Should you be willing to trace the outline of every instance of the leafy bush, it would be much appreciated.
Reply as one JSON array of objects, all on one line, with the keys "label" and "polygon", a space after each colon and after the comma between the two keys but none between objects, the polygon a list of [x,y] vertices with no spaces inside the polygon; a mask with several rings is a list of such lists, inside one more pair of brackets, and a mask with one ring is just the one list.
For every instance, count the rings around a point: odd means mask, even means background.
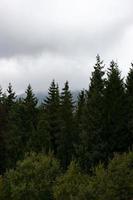
[{"label": "leafy bush", "polygon": [[6,173],[5,177],[6,191],[5,191],[7,196],[6,199],[21,200],[25,199],[32,200],[41,200],[41,199],[45,200],[52,199],[52,187],[55,180],[58,175],[59,175],[60,171],[59,166],[59,162],[51,155],[47,156],[42,154],[30,153],[32,154],[27,155],[24,160],[17,163],[17,166],[15,170],[11,170]]},{"label": "leafy bush", "polygon": [[4,181],[2,176],[0,176],[0,200],[4,200]]},{"label": "leafy bush", "polygon": [[115,157],[111,160],[110,161],[108,166],[106,170],[103,165],[99,164],[93,171],[93,175],[89,176],[81,173],[80,170],[76,164],[72,162],[66,173],[57,180],[56,185],[54,188],[54,196],[56,200],[131,200],[133,197],[133,152],[129,152],[131,153],[126,153],[122,155],[115,155]]},{"label": "leafy bush", "polygon": [[93,170],[93,174],[89,175],[82,172],[76,162],[72,162],[65,173],[61,175],[59,163],[51,154],[47,156],[42,154],[32,153],[26,156],[24,160],[17,163],[17,168],[9,171],[5,174],[4,178],[0,177],[0,200],[8,200],[6,199],[14,200],[52,200],[52,199],[59,200],[131,200],[133,197],[133,152],[129,152],[121,155],[116,154],[112,160],[111,159],[108,166],[105,170],[104,165],[100,164]]},{"label": "leafy bush", "polygon": [[133,152],[129,152],[131,153],[126,153],[122,155],[115,155],[115,157],[110,161],[107,169],[103,169],[105,168],[101,165],[98,166],[95,171],[95,176],[93,176],[90,183],[88,188],[88,192],[91,193],[94,200],[131,200],[133,197]]},{"label": "leafy bush", "polygon": [[86,187],[89,182],[89,177],[86,175],[82,174],[78,166],[75,162],[71,162],[71,163],[68,169],[65,174],[58,178],[56,184],[54,188],[54,195],[55,199],[60,200],[75,200],[79,199],[82,200],[82,196],[81,191],[85,190]]}]

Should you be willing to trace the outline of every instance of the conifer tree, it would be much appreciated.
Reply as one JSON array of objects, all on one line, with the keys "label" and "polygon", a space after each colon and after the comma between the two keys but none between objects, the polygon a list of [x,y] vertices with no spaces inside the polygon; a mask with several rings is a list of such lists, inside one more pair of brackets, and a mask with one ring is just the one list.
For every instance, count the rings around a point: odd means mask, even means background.
[{"label": "conifer tree", "polygon": [[106,148],[105,151],[107,154],[107,156],[112,156],[114,152],[122,152],[126,150],[127,148],[127,142],[126,123],[125,107],[126,103],[125,98],[124,83],[122,77],[121,79],[121,74],[118,68],[118,64],[113,61],[110,63],[110,67],[108,70],[107,76],[106,87],[104,97],[104,101],[105,115],[103,120],[104,122],[105,128],[104,135],[106,144]]},{"label": "conifer tree", "polygon": [[78,96],[77,101],[76,111],[74,116],[75,122],[75,129],[77,133],[77,143],[75,145],[75,151],[76,155],[75,155],[76,157],[79,152],[79,146],[81,143],[81,137],[83,136],[85,129],[85,122],[86,118],[85,117],[86,101],[86,91],[82,90],[81,91]]},{"label": "conifer tree", "polygon": [[[9,148],[10,139],[12,136],[10,134],[10,125],[8,124],[11,124],[10,117],[11,119],[11,114],[14,108],[16,101],[16,96],[14,91],[13,90],[11,83],[9,83],[7,91],[7,95],[5,92],[3,95],[1,91],[1,107],[2,111],[1,109],[2,115],[2,130],[3,144],[4,148],[3,153],[5,162],[3,162],[5,167],[7,167],[7,163],[8,161],[6,160],[10,159],[8,152]],[[12,125],[14,122],[15,121],[12,121]],[[14,139],[15,142],[15,138],[11,138]]]},{"label": "conifer tree", "polygon": [[26,96],[24,99],[18,100],[17,100],[15,104],[13,104],[12,108],[9,114],[8,120],[8,124],[6,132],[6,158],[7,156],[6,162],[6,166],[7,168],[14,167],[18,159],[22,159],[26,151],[31,151],[31,147],[33,142],[33,135],[35,128],[36,130],[37,122],[37,110],[36,106],[37,104],[37,100],[33,92],[31,87],[30,84],[27,88],[26,92]]},{"label": "conifer tree", "polygon": [[76,139],[75,135],[74,126],[73,109],[74,109],[72,95],[69,89],[69,84],[67,80],[63,89],[62,88],[61,99],[61,127],[60,144],[58,152],[59,152],[59,157],[61,160],[63,167],[67,167],[67,166],[70,162],[73,156],[74,150],[74,144]]},{"label": "conifer tree", "polygon": [[25,127],[27,130],[30,129],[30,125],[31,123],[31,127],[36,128],[37,122],[37,105],[38,101],[34,94],[30,84],[29,84],[26,91],[25,92],[26,96],[23,101],[25,114],[26,114],[25,119],[26,119],[25,122]]},{"label": "conifer tree", "polygon": [[42,110],[42,114],[39,121],[38,130],[38,136],[41,136],[42,140],[42,143],[41,141],[43,149],[47,150],[46,151],[50,150],[51,151],[56,155],[57,154],[58,140],[58,136],[60,132],[60,104],[59,89],[57,83],[56,85],[54,80],[53,80],[49,89],[47,98],[44,101],[44,106],[43,104],[44,110]]},{"label": "conifer tree", "polygon": [[126,109],[127,123],[127,128],[128,140],[128,144],[131,149],[132,149],[133,145],[132,147],[133,143],[133,63],[131,63],[131,67],[126,80],[126,107],[127,111]]},{"label": "conifer tree", "polygon": [[103,66],[104,68],[103,61],[100,60],[100,56],[98,54],[96,58],[96,63],[94,67],[94,71],[92,72],[92,76],[90,80],[89,91],[87,91],[86,106],[85,110],[84,125],[84,132],[82,129],[82,134],[80,134],[80,142],[81,140],[79,147],[79,162],[81,163],[81,167],[85,169],[87,169],[93,165],[97,164],[99,161],[103,159],[103,152],[102,154],[103,144],[102,138],[103,126],[102,120],[103,114],[103,99],[104,87],[105,81],[103,77],[104,75]]},{"label": "conifer tree", "polygon": [[5,148],[5,160],[6,160],[5,164],[7,169],[8,169],[15,166],[15,162],[20,158],[18,155],[20,153],[19,151],[20,147],[21,149],[19,140],[20,138],[21,128],[20,124],[16,123],[19,121],[19,116],[17,113],[19,104],[17,103],[16,98],[15,92],[13,90],[11,83],[9,83],[7,91],[7,94],[5,93],[2,98],[6,113],[6,126],[4,130]]},{"label": "conifer tree", "polygon": [[13,90],[11,83],[9,83],[7,91],[8,95],[7,93],[6,104],[7,110],[8,112],[11,111],[7,109],[11,109],[11,108],[13,105],[15,101],[16,97],[15,92]]},{"label": "conifer tree", "polygon": [[76,123],[78,127],[78,129],[82,131],[84,122],[85,118],[84,120],[85,115],[85,111],[86,101],[86,94],[84,90],[82,90],[79,94],[77,104],[76,113],[75,117],[76,119]]},{"label": "conifer tree", "polygon": [[27,143],[27,148],[28,150],[28,146],[32,146],[32,135],[34,131],[35,129],[36,131],[37,125],[38,114],[37,105],[38,101],[34,94],[30,84],[29,84],[26,91],[25,90],[26,97],[24,98],[22,107],[23,111],[23,116],[20,117],[22,117],[23,125],[24,126],[23,129],[24,135],[23,140],[25,146]]},{"label": "conifer tree", "polygon": [[4,99],[3,98],[2,89],[0,86],[0,174],[2,174],[5,170],[5,155],[6,157],[5,150],[5,136],[6,120],[6,111],[5,107],[3,103]]},{"label": "conifer tree", "polygon": [[34,109],[36,107],[37,103],[37,98],[35,96],[35,94],[34,94],[30,84],[29,84],[26,91],[25,90],[26,97],[24,98],[24,102],[29,108]]},{"label": "conifer tree", "polygon": [[22,157],[24,154],[24,150],[26,146],[27,145],[22,145],[23,138],[25,133],[23,130],[24,129],[23,116],[24,113],[23,112],[22,104],[20,102],[16,101],[16,102],[13,106],[10,112],[8,117],[8,121],[5,134],[7,135],[5,135],[6,141],[5,139],[6,151],[6,168],[9,169],[15,167],[16,162],[20,159],[22,159]]}]

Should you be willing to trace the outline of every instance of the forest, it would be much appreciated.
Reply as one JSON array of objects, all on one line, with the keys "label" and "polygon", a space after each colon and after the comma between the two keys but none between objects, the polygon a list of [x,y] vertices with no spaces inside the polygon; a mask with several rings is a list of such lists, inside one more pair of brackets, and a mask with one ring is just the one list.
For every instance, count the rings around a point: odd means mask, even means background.
[{"label": "forest", "polygon": [[39,105],[30,83],[25,92],[25,97],[18,98],[10,82],[6,92],[0,89],[0,184],[0,199],[3,200],[94,200],[133,200],[133,153],[132,149],[133,141],[133,65],[132,63],[126,78],[122,77],[118,64],[112,60],[107,68],[98,54],[90,79],[88,74],[88,89],[81,90],[76,101],[74,101],[72,93],[69,87],[69,82],[66,81],[62,90],[59,89],[59,85],[53,80],[48,90],[48,94],[44,101]]}]

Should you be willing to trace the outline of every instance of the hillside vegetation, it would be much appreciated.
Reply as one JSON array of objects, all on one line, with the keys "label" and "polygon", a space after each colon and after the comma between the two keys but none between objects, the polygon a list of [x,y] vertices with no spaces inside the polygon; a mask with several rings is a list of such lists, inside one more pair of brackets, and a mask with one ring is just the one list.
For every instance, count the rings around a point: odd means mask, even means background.
[{"label": "hillside vegetation", "polygon": [[125,80],[121,77],[121,73],[116,62],[111,61],[108,69],[105,73],[104,63],[97,54],[94,69],[90,78],[88,89],[80,91],[76,102],[73,100],[73,96],[69,87],[69,82],[66,81],[62,90],[60,91],[58,84],[53,80],[48,90],[48,94],[40,105],[38,105],[38,100],[33,91],[31,85],[28,85],[24,97],[18,99],[10,82],[6,93],[0,89],[0,172],[1,176],[0,181],[0,199],[26,200],[35,199],[79,200],[131,200],[133,197],[133,158],[132,148],[133,142],[133,63]]}]

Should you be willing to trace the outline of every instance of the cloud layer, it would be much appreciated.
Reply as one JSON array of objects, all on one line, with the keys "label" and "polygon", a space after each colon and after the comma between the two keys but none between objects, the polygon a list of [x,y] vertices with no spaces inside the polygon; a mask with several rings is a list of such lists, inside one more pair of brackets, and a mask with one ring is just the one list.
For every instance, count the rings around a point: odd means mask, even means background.
[{"label": "cloud layer", "polygon": [[90,73],[92,69],[92,65],[95,61],[95,57],[98,52],[107,63],[112,59],[118,60],[124,75],[126,74],[132,60],[133,44],[132,36],[133,34],[133,0],[107,0],[109,1],[103,0],[66,0],[27,0],[0,0],[0,63],[1,85],[5,88],[8,82],[12,82],[14,85],[17,92],[21,92],[27,85],[30,82],[35,90],[46,90],[48,87],[52,79],[54,78],[62,85],[65,80],[69,80],[73,89],[79,89],[87,86]]}]

